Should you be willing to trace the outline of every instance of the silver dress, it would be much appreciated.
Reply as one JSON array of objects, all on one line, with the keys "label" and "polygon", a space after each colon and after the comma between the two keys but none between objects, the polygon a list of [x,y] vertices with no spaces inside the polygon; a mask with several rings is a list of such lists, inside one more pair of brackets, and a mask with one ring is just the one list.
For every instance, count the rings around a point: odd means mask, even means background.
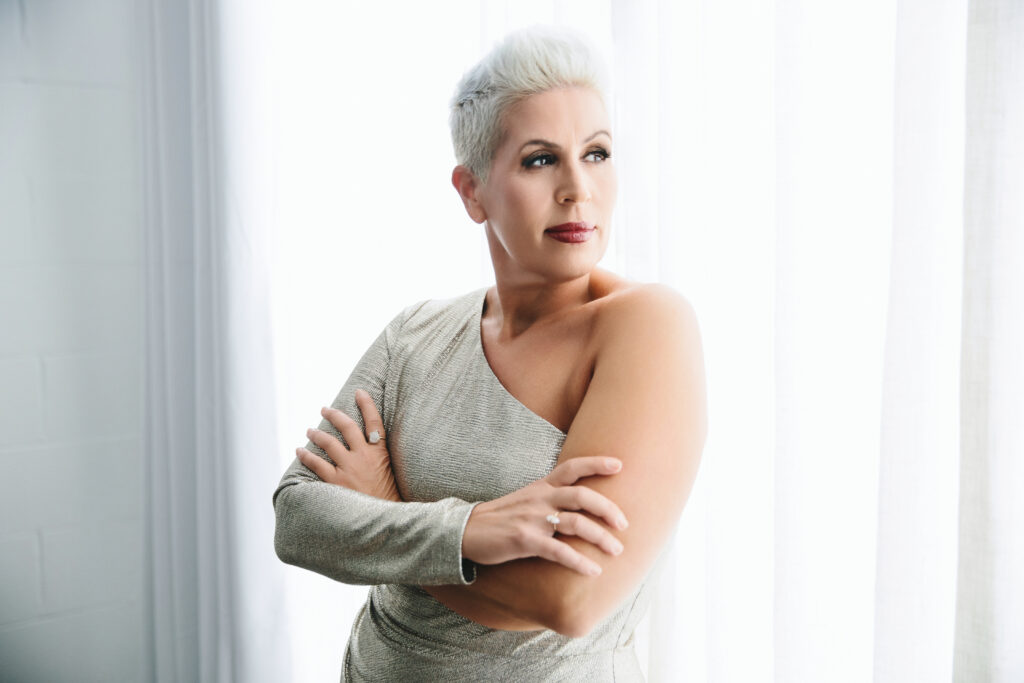
[{"label": "silver dress", "polygon": [[[495,376],[483,352],[480,333],[486,287],[450,300],[422,302],[408,308],[393,319],[366,352],[332,404],[363,424],[353,396],[357,388],[367,389],[381,413],[398,488],[405,502],[385,501],[321,481],[296,459],[287,470],[273,496],[276,518],[275,546],[280,559],[345,583],[373,586],[352,628],[342,667],[342,681],[629,681],[643,681],[633,645],[634,630],[649,603],[651,579],[661,560],[631,595],[587,636],[573,639],[549,630],[520,632],[491,629],[458,615],[427,594],[420,585],[469,584],[476,576],[461,556],[462,533],[474,503],[504,496],[546,475],[555,466],[566,435],[513,397]],[[336,429],[324,419],[319,428],[341,438]],[[310,442],[305,448],[322,456],[323,452]]]}]

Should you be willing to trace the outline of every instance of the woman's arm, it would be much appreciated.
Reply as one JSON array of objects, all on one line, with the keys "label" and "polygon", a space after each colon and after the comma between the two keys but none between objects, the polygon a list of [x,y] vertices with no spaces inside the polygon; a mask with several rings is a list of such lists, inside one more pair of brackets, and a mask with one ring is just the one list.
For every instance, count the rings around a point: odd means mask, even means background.
[{"label": "woman's arm", "polygon": [[[395,487],[385,440],[371,446],[365,439],[366,427],[388,433],[374,404],[385,406],[384,396],[390,360],[390,340],[401,328],[401,316],[391,323],[360,361],[316,431],[311,431],[311,440],[285,474],[274,496],[277,524],[274,544],[281,560],[350,584],[409,583],[424,585],[464,584],[476,578],[472,564],[463,561],[463,530],[474,504],[453,497],[430,503],[402,503]],[[584,458],[556,467],[547,477],[490,503],[502,512],[489,528],[493,531],[473,545],[471,559],[491,565],[522,557],[541,556],[581,571],[597,566],[567,545],[551,537],[551,527],[543,518],[557,507],[585,510],[613,523],[622,513],[613,503],[585,487],[573,486],[579,478],[614,474],[621,463],[607,458]],[[606,529],[587,519],[577,525],[567,523],[565,530],[611,553],[619,544]],[[366,395],[355,397],[355,387],[366,389]]]},{"label": "woman's arm", "polygon": [[[454,498],[428,503],[404,503],[385,500],[321,481],[313,472],[296,459],[286,471],[273,495],[276,519],[275,549],[281,561],[308,569],[345,583],[366,585],[380,583],[463,584],[473,579],[463,571],[461,542],[464,525],[474,504]],[[377,405],[384,406],[391,345],[405,320],[414,309],[408,309],[393,319],[362,357],[331,406],[354,418],[362,430],[362,416],[356,408],[355,389],[365,389]],[[319,425],[320,430],[342,441],[342,435],[326,417]],[[325,452],[310,440],[305,448],[323,458]]]},{"label": "woman's arm", "polygon": [[[705,382],[701,342],[695,314],[687,301],[666,286],[646,286],[623,294],[609,302],[598,323],[599,350],[591,383],[565,440],[559,463],[586,455],[604,454],[620,458],[623,470],[613,477],[592,477],[584,484],[617,503],[630,521],[627,530],[613,532],[626,548],[620,556],[609,555],[571,536],[562,540],[603,567],[600,576],[587,576],[535,557],[478,569],[477,580],[472,586],[443,586],[426,588],[432,595],[453,610],[490,627],[514,629],[546,627],[571,636],[583,636],[624,601],[646,575],[677,521],[695,480],[707,429]],[[465,532],[464,549],[473,542],[478,521],[486,521],[489,503],[481,503],[473,510]]]}]

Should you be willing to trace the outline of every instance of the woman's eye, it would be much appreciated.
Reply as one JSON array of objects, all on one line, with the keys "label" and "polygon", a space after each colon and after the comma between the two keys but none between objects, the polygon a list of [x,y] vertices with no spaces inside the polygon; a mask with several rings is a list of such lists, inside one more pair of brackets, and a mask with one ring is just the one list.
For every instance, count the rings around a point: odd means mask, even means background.
[{"label": "woman's eye", "polygon": [[523,163],[525,167],[530,168],[550,165],[554,163],[555,159],[554,155],[547,153],[542,153],[527,158]]},{"label": "woman's eye", "polygon": [[610,153],[601,148],[597,148],[588,152],[584,159],[588,161],[595,161],[599,162],[604,161],[610,158]]}]

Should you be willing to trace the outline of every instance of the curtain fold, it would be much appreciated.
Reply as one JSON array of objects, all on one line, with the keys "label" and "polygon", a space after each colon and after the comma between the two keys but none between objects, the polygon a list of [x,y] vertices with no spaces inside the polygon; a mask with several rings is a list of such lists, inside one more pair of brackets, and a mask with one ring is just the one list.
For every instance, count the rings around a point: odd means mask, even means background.
[{"label": "curtain fold", "polygon": [[1024,225],[1024,5],[1013,0],[970,0],[967,28],[966,138],[963,219],[964,236],[960,432],[959,554],[958,559],[954,681],[982,680],[1005,683],[1024,679],[1024,506],[1021,502],[1024,489]]},{"label": "curtain fold", "polygon": [[[146,189],[146,209],[144,230],[145,374],[144,405],[147,632],[146,678],[156,681],[280,681],[289,679],[282,568],[273,551],[273,515],[269,496],[279,476],[269,305],[270,274],[267,260],[269,218],[258,200],[239,205],[238,197],[251,198],[256,180],[247,172],[248,162],[265,169],[266,162],[228,133],[237,129],[239,93],[224,87],[232,62],[224,60],[223,47],[244,58],[247,46],[225,40],[222,30],[233,8],[226,3],[150,1],[139,8],[140,35],[146,37],[145,90],[142,94]],[[235,117],[228,126],[223,125],[225,110]]]},{"label": "curtain fold", "polygon": [[883,384],[874,632],[874,681],[951,680],[952,656],[935,657],[935,653],[952,653],[955,611],[957,538],[951,531],[956,526],[959,452],[959,386],[962,226],[966,1],[954,0],[939,3],[903,0],[897,8],[892,242]]}]

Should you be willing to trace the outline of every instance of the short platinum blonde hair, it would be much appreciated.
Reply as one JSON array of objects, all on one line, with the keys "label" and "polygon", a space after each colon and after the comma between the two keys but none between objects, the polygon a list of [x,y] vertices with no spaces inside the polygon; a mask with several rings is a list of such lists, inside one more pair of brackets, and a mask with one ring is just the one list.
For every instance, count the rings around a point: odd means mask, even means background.
[{"label": "short platinum blonde hair", "polygon": [[449,122],[457,162],[467,167],[482,182],[486,182],[489,169],[503,136],[503,116],[512,105],[529,96],[561,87],[580,86],[593,88],[605,102],[606,71],[599,53],[578,34],[561,28],[547,27],[531,27],[510,34],[477,64],[463,76],[451,101]]}]

